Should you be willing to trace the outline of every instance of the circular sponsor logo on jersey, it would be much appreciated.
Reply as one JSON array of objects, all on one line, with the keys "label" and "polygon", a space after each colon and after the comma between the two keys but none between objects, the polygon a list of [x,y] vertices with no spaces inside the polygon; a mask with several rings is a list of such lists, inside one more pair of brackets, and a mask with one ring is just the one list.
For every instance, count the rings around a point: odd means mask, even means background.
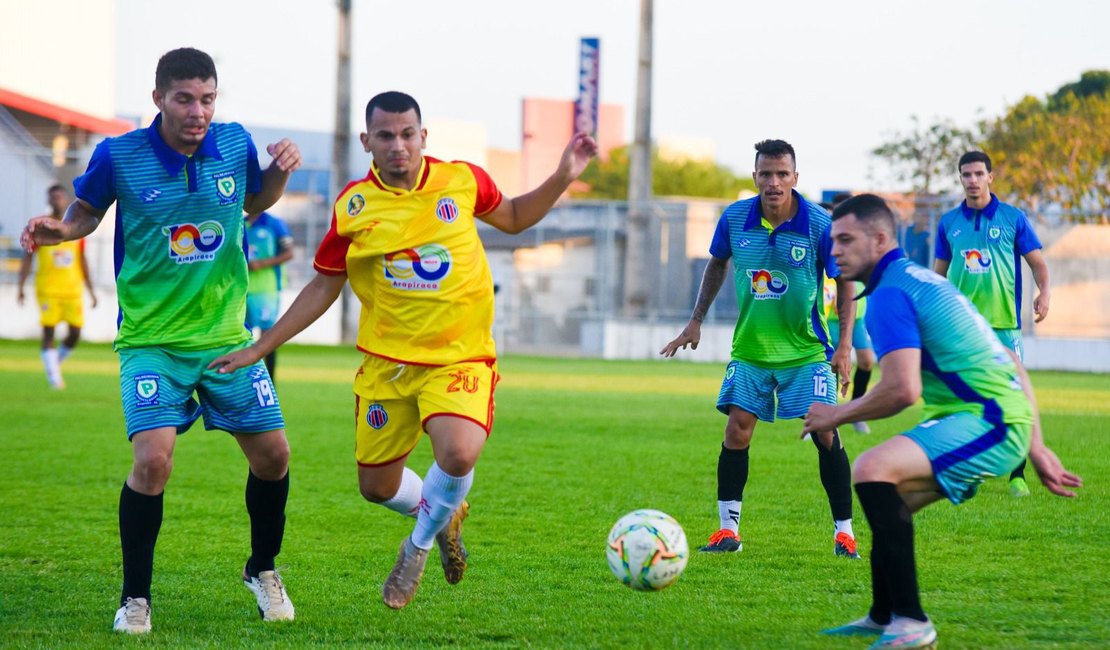
[{"label": "circular sponsor logo on jersey", "polygon": [[388,414],[384,407],[380,404],[372,404],[367,408],[366,421],[369,426],[376,430],[382,429],[388,421]]},{"label": "circular sponsor logo on jersey", "polygon": [[360,194],[355,194],[349,199],[346,210],[349,216],[353,217],[359,214],[365,206],[365,198]]},{"label": "circular sponsor logo on jersey", "polygon": [[438,200],[435,210],[436,216],[442,221],[446,223],[452,223],[458,218],[459,210],[454,200],[449,197]]}]

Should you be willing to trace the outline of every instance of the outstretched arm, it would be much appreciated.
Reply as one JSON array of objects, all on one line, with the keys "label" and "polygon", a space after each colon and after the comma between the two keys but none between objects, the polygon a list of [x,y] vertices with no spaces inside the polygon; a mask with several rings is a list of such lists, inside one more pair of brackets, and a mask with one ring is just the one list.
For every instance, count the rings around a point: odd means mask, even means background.
[{"label": "outstretched arm", "polygon": [[527,193],[502,203],[490,213],[479,218],[498,229],[511,234],[522,232],[540,221],[574,180],[578,178],[598,151],[597,144],[592,137],[584,133],[577,133],[571,139],[564,151],[557,170],[538,187]]},{"label": "outstretched arm", "polygon": [[861,397],[841,405],[814,403],[805,417],[803,433],[831,432],[834,428],[844,423],[879,419],[891,416],[914,404],[922,393],[921,370],[921,350],[917,348],[901,348],[887,353],[880,359],[881,379],[877,384]]},{"label": "outstretched arm", "polygon": [[347,275],[325,275],[319,273],[305,286],[289,309],[277,322],[274,327],[268,330],[251,346],[216,358],[208,365],[208,369],[218,369],[219,373],[224,374],[252,365],[314,322],[333,304],[340,294],[347,280]]},{"label": "outstretched arm", "polygon": [[1023,390],[1032,408],[1032,430],[1029,457],[1041,481],[1050,492],[1059,496],[1072,497],[1077,495],[1068,489],[1082,487],[1082,480],[1079,476],[1067,471],[1054,452],[1045,445],[1039,417],[1039,412],[1029,376],[1019,358],[1012,350],[1006,349],[1016,366]]},{"label": "outstretched arm", "polygon": [[690,320],[679,336],[667,344],[660,352],[662,356],[673,357],[679,348],[685,349],[689,346],[696,351],[700,340],[700,326],[723,283],[727,272],[727,259],[711,257],[703,273],[696,302]]}]

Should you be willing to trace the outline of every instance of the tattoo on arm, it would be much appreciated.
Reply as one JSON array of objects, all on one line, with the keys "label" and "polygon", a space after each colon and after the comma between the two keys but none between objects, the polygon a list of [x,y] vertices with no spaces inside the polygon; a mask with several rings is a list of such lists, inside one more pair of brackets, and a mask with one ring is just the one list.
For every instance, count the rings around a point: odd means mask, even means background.
[{"label": "tattoo on arm", "polygon": [[690,319],[702,322],[707,314],[709,308],[723,284],[727,268],[727,260],[711,257],[704,271],[695,306]]}]

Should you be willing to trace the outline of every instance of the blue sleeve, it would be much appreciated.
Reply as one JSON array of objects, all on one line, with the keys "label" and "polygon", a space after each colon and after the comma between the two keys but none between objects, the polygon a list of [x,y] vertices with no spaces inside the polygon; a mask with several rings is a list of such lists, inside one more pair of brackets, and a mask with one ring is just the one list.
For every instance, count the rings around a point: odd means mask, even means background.
[{"label": "blue sleeve", "polygon": [[831,236],[831,224],[822,233],[819,240],[818,247],[819,262],[823,265],[826,276],[830,278],[836,278],[840,276],[839,268],[835,260],[831,254],[832,243]]},{"label": "blue sleeve", "polygon": [[1042,244],[1022,211],[1017,211],[1017,217],[1016,224],[1015,245],[1019,253],[1023,256],[1034,250],[1043,248]]},{"label": "blue sleeve", "polygon": [[709,248],[709,252],[713,257],[721,259],[728,259],[732,257],[732,254],[728,218],[723,213],[719,220],[716,228]]},{"label": "blue sleeve", "polygon": [[248,148],[247,155],[247,181],[246,194],[256,194],[261,191],[262,186],[261,169],[258,160],[258,154],[257,149],[249,133],[244,131],[247,141]]},{"label": "blue sleeve", "polygon": [[951,261],[952,257],[950,246],[946,236],[943,221],[938,224],[937,238],[936,238],[934,255],[936,259]]},{"label": "blue sleeve", "polygon": [[106,210],[117,199],[114,174],[109,145],[109,140],[104,140],[96,146],[85,173],[73,181],[74,191],[74,196],[84,201],[99,210]]},{"label": "blue sleeve", "polygon": [[868,297],[868,306],[865,316],[865,323],[873,344],[876,355],[880,358],[891,351],[908,348],[921,348],[920,334],[915,310],[911,302],[904,292],[894,287],[881,287]]}]

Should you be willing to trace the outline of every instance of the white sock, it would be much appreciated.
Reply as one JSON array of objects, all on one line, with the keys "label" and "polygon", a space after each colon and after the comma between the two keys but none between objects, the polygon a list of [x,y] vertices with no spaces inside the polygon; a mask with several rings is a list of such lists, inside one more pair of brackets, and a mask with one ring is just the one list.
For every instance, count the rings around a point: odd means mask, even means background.
[{"label": "white sock", "polygon": [[60,368],[59,354],[57,348],[50,348],[42,350],[41,354],[47,378],[52,386],[59,386],[62,382],[62,378]]},{"label": "white sock", "polygon": [[423,481],[415,472],[406,466],[403,470],[401,484],[396,494],[388,500],[381,503],[382,506],[406,516],[416,518],[421,497]]},{"label": "white sock", "polygon": [[729,530],[734,533],[738,533],[738,523],[740,518],[742,501],[718,501],[718,505],[720,522],[720,528]]},{"label": "white sock", "polygon": [[59,363],[64,362],[67,357],[69,356],[73,349],[63,344],[58,349],[58,359]]},{"label": "white sock", "polygon": [[453,513],[464,500],[472,485],[474,473],[472,470],[462,477],[448,476],[434,461],[424,479],[420,507],[415,528],[411,536],[412,543],[417,547],[423,549],[430,549],[434,542],[435,535],[448,524]]},{"label": "white sock", "polygon": [[854,535],[851,518],[844,520],[835,520],[835,528],[834,535],[841,533],[846,533],[854,539]]}]

